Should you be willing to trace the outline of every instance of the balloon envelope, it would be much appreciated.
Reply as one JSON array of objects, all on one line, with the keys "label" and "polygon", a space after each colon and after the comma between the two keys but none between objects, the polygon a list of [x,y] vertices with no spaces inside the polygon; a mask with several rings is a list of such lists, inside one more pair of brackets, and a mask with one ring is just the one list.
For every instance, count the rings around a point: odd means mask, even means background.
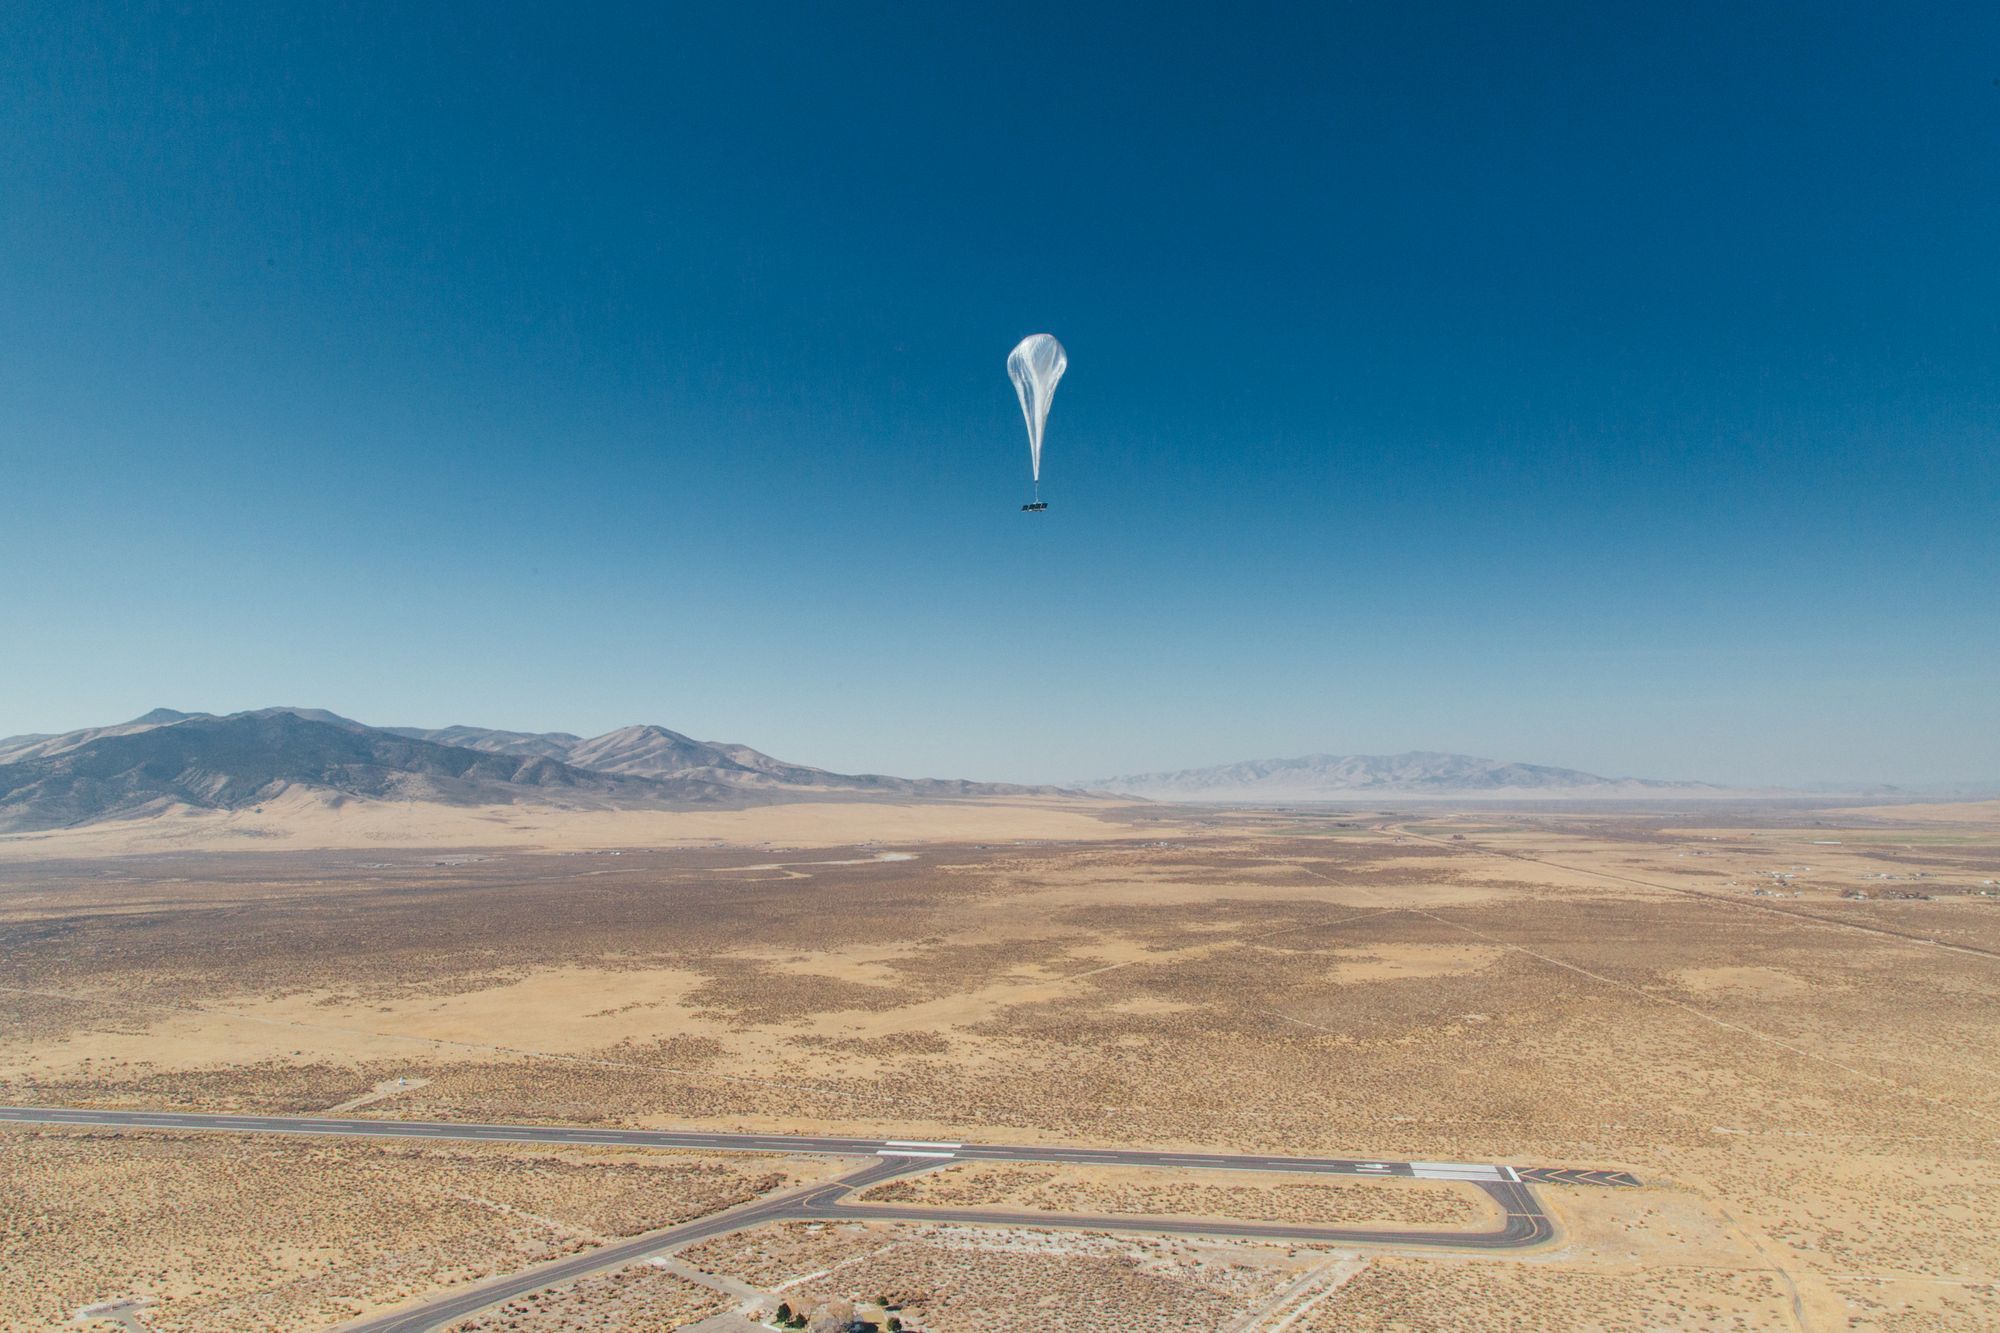
[{"label": "balloon envelope", "polygon": [[1007,368],[1017,392],[1028,429],[1033,479],[1038,482],[1044,429],[1053,394],[1067,367],[1066,353],[1060,343],[1050,334],[1034,334],[1022,340],[1008,357]]}]

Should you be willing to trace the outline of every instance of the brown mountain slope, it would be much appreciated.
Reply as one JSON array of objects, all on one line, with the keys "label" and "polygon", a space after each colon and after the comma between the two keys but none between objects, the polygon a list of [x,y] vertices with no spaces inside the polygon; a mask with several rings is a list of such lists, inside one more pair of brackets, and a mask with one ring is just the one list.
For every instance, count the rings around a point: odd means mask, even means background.
[{"label": "brown mountain slope", "polygon": [[591,772],[546,757],[488,753],[275,711],[224,717],[197,716],[132,732],[97,735],[57,750],[0,766],[0,831],[40,830],[180,808],[233,809],[252,806],[298,787],[367,798],[474,804],[546,803],[584,807],[742,804],[748,794],[697,778],[669,781]]}]

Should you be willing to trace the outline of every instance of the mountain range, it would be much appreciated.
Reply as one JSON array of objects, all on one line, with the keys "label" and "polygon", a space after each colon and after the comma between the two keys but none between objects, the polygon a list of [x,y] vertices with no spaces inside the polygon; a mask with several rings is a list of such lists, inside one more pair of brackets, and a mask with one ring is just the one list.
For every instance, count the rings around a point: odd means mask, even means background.
[{"label": "mountain range", "polygon": [[1565,797],[1604,798],[1723,795],[1728,789],[1700,783],[1605,777],[1573,769],[1506,762],[1451,753],[1409,752],[1390,756],[1316,754],[1288,759],[1260,760],[1202,768],[1095,779],[1077,784],[1088,789],[1167,801],[1246,802],[1335,800],[1379,796],[1434,796],[1538,798]]},{"label": "mountain range", "polygon": [[840,773],[778,760],[744,745],[703,742],[659,726],[634,725],[588,739],[567,733],[523,733],[462,726],[442,728],[373,727],[322,709],[278,707],[223,715],[157,709],[129,722],[68,732],[0,738],[0,833],[39,830],[175,811],[242,809],[299,789],[331,799],[425,801],[464,805],[533,804],[572,808],[674,808],[745,805],[840,794],[927,799],[1062,793],[1056,788]]}]

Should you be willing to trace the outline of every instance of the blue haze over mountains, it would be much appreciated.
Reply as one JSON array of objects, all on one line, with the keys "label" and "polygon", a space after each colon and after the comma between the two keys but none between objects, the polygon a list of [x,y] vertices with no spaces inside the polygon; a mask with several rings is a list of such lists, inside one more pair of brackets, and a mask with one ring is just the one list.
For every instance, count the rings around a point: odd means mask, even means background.
[{"label": "blue haze over mountains", "polygon": [[1281,802],[1389,797],[1676,800],[1756,795],[1706,783],[1598,775],[1571,769],[1428,751],[1379,756],[1320,755],[1094,779],[1062,787],[845,773],[783,761],[743,744],[701,741],[658,725],[631,725],[591,738],[565,732],[520,732],[460,725],[441,728],[373,727],[324,709],[278,707],[221,715],[157,709],[128,722],[52,735],[25,735],[0,740],[0,832],[69,827],[115,818],[141,818],[173,811],[254,807],[296,788],[331,800],[360,799],[458,804],[531,804],[576,809],[735,807],[791,800],[927,800],[1033,796],[1133,797],[1166,802]]}]

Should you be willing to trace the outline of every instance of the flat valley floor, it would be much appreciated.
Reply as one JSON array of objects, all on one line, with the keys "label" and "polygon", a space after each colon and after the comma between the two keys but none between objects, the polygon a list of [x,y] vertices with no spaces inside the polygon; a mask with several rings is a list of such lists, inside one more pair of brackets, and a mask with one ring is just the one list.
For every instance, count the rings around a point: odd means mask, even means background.
[{"label": "flat valley floor", "polygon": [[[1005,1213],[993,1221],[778,1220],[591,1273],[463,1317],[456,1329],[721,1328],[758,1302],[853,1300],[934,1333],[1042,1329],[2000,1329],[2000,813],[1988,807],[1253,811],[1093,808],[1044,841],[645,848],[214,851],[0,859],[0,1104],[889,1138],[1626,1171],[1638,1186],[1537,1183],[1554,1239],[1510,1251],[1232,1239],[1226,1221],[1468,1230],[1489,1222],[1493,1200],[1464,1182],[930,1158],[852,1201]],[[272,1135],[11,1123],[0,1134],[0,1329],[114,1327],[169,1330],[303,1329],[378,1318],[500,1276],[854,1172],[854,1157],[553,1144]],[[1212,1220],[1216,1235],[1033,1226],[1036,1212]]]}]

